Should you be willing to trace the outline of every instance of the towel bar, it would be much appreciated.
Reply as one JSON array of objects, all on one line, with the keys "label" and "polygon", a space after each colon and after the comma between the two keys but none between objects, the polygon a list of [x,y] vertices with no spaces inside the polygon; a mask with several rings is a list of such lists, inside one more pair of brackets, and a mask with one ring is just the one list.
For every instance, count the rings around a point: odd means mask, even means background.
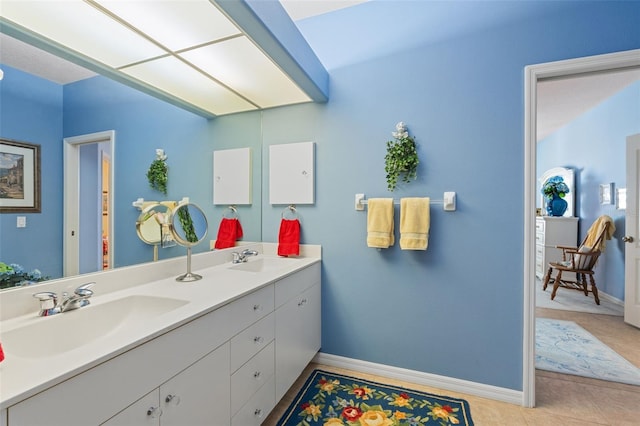
[{"label": "towel bar", "polygon": [[[443,199],[435,200],[430,200],[430,204],[442,204],[445,211],[456,211],[456,192],[444,192]],[[364,206],[368,204],[368,200],[365,198],[365,194],[355,194],[355,209],[360,211],[364,210]],[[394,205],[400,205],[400,200],[394,199]]]}]

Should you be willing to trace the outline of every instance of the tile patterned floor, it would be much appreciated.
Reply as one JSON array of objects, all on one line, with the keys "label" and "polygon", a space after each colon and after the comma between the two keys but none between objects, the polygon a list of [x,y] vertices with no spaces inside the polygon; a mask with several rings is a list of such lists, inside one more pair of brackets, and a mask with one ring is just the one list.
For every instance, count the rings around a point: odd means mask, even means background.
[{"label": "tile patterned floor", "polygon": [[[638,425],[640,417],[640,387],[536,370],[536,408],[531,409],[511,404],[409,383],[392,379],[321,365],[311,364],[262,425],[272,426],[284,412],[312,370],[316,368],[362,377],[370,380],[418,389],[423,391],[463,398],[469,402],[473,419],[476,426],[504,426],[519,425],[551,426],[596,425],[625,426]],[[574,321],[640,368],[640,330],[624,323],[621,317],[609,315],[601,315],[541,308],[536,308],[537,317],[553,318]]]}]

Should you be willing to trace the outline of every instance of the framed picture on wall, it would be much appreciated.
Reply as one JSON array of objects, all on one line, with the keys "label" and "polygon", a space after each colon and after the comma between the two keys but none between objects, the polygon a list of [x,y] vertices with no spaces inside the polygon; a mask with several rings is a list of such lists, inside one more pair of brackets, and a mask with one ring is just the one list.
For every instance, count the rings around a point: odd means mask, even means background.
[{"label": "framed picture on wall", "polygon": [[40,213],[41,207],[40,145],[0,138],[0,213]]},{"label": "framed picture on wall", "polygon": [[600,192],[599,196],[600,200],[600,204],[604,205],[609,204],[613,204],[613,183],[609,183],[605,184],[600,184],[599,189],[600,187]]}]

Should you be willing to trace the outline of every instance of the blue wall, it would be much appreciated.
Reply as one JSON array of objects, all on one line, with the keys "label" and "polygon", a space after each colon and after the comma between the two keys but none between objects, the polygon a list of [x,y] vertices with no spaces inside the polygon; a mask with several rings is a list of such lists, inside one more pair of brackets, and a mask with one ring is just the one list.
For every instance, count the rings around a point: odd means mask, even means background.
[{"label": "blue wall", "polygon": [[[298,208],[303,220],[303,241],[323,245],[323,352],[514,389],[522,389],[523,218],[524,104],[523,70],[526,65],[624,50],[640,47],[640,3],[566,3],[548,15],[545,2],[540,13],[508,22],[500,22],[441,39],[431,37],[427,26],[422,34],[419,27],[388,51],[376,52],[374,58],[350,63],[344,59],[333,61],[332,51],[360,53],[359,42],[377,29],[366,24],[383,22],[403,32],[405,20],[394,19],[396,3],[400,3],[406,21],[428,20],[428,2],[376,2],[302,22],[300,29],[331,73],[330,100],[326,105],[304,105],[264,111],[264,145],[312,140],[317,143],[316,205]],[[458,211],[449,214],[433,206],[428,251],[406,252],[396,247],[380,251],[366,247],[366,212],[354,211],[354,193],[376,196],[431,196],[438,199],[448,189],[458,192]],[[397,122],[403,120],[417,139],[421,161],[418,180],[392,194],[386,191],[384,168],[385,143]],[[263,216],[263,238],[276,242],[280,208],[265,206]],[[483,15],[514,7],[514,2],[483,2]],[[458,16],[466,14],[453,2],[439,2],[440,9],[451,3],[447,23],[454,25]],[[379,19],[356,20],[360,7]],[[264,189],[268,178],[264,170]]]},{"label": "blue wall", "polygon": [[640,132],[640,82],[636,82],[579,117],[540,142],[538,146],[538,177],[547,169],[560,166],[573,168],[576,172],[576,213],[579,218],[579,241],[583,240],[589,227],[598,216],[605,214],[613,217],[616,227],[615,239],[608,243],[604,255],[600,258],[596,271],[596,281],[600,289],[606,293],[624,301],[624,244],[620,240],[625,234],[625,210],[616,210],[615,204],[603,205],[599,204],[599,184],[614,182],[614,189],[626,187],[625,161],[626,137]]},{"label": "blue wall", "polygon": [[[41,213],[0,213],[0,262],[21,264],[27,271],[38,267],[45,276],[58,277],[62,275],[62,181],[62,110],[63,94],[61,86],[3,65],[4,79],[0,81],[0,137],[40,145],[41,165]],[[16,228],[16,216],[26,216],[27,224],[26,228]]]}]

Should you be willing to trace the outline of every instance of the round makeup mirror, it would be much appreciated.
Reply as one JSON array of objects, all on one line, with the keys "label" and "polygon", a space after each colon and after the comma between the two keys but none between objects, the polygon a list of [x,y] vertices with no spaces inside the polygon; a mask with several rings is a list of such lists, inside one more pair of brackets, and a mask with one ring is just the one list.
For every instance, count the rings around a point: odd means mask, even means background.
[{"label": "round makeup mirror", "polygon": [[171,209],[168,205],[157,203],[153,203],[143,208],[136,222],[136,231],[139,238],[144,242],[154,247],[153,260],[158,261],[158,245],[165,247],[169,245],[175,245],[170,229],[169,222],[171,218]]},{"label": "round makeup mirror", "polygon": [[186,282],[195,281],[201,279],[201,276],[191,272],[191,257],[192,247],[200,243],[206,237],[208,230],[208,223],[205,214],[197,205],[189,203],[185,203],[178,206],[173,210],[170,221],[170,227],[173,237],[177,243],[187,248],[187,272],[176,278],[177,281]]}]

